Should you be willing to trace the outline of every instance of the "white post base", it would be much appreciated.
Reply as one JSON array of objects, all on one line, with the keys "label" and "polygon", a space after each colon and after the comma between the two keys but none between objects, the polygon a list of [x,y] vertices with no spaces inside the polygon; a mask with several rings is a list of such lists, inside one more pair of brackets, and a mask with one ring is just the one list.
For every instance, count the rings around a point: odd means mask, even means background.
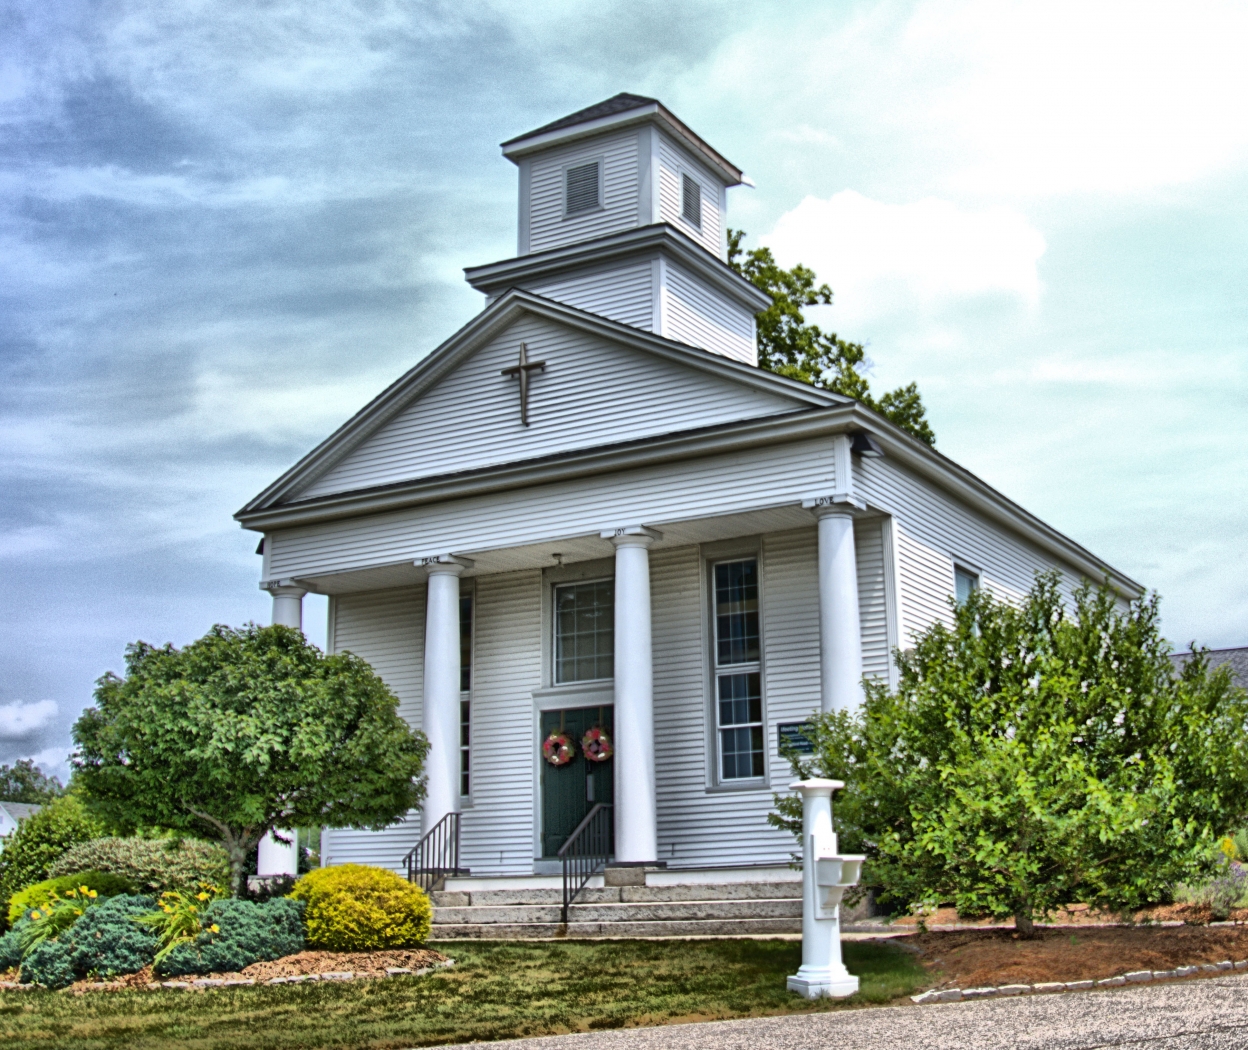
[{"label": "white post base", "polygon": [[817,999],[823,997],[845,997],[855,994],[859,989],[859,978],[846,972],[842,966],[838,972],[832,967],[809,967],[802,965],[797,974],[787,978],[787,989],[809,999]]}]

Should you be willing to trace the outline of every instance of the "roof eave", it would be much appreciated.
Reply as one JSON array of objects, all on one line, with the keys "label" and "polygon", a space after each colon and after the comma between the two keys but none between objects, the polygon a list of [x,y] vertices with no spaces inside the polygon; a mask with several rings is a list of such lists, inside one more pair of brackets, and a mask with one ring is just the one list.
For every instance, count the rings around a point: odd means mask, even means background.
[{"label": "roof eave", "polygon": [[597,239],[464,269],[466,281],[474,288],[488,295],[513,286],[518,281],[540,275],[553,275],[584,266],[607,262],[641,252],[668,249],[704,275],[720,288],[758,313],[772,305],[772,298],[716,256],[668,223],[660,223],[605,235]]}]

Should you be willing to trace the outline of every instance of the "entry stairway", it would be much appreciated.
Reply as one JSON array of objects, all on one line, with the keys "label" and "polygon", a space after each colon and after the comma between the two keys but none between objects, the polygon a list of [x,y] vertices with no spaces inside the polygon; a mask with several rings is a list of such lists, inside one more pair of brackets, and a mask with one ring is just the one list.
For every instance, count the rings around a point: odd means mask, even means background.
[{"label": "entry stairway", "polygon": [[433,939],[471,938],[491,939],[727,936],[801,934],[801,873],[786,867],[758,867],[678,869],[643,868],[613,868],[592,877],[570,908],[568,923],[561,922],[562,882],[559,875],[500,877],[449,877],[442,889],[433,891]]}]

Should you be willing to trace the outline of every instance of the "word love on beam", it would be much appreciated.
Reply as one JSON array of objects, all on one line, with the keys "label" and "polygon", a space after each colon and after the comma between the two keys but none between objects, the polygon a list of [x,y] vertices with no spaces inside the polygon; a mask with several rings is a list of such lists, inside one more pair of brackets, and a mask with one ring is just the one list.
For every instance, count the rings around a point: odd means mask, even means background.
[{"label": "word love on beam", "polygon": [[800,793],[803,801],[803,898],[802,963],[797,974],[787,978],[787,988],[809,999],[850,996],[859,990],[859,980],[845,969],[841,954],[839,908],[844,892],[858,883],[864,858],[860,855],[840,855],[832,820],[831,796],[834,791],[845,787],[843,782],[825,779],[810,779],[792,783],[789,788]]}]

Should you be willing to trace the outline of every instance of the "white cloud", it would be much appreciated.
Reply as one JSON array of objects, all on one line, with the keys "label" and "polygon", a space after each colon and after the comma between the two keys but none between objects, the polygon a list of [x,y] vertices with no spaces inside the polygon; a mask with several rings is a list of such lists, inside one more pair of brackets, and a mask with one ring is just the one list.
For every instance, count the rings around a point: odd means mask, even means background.
[{"label": "white cloud", "polygon": [[1018,212],[998,205],[975,211],[962,209],[947,201],[929,198],[906,204],[886,204],[846,189],[828,199],[808,197],[780,218],[772,232],[760,238],[786,267],[802,261],[836,292],[837,318],[857,324],[899,309],[908,313],[916,309],[931,314],[968,299],[1004,296],[1030,308],[1036,306],[1042,290],[1036,264],[1046,248],[1043,236]]},{"label": "white cloud", "polygon": [[13,741],[30,739],[37,736],[50,726],[58,711],[58,704],[51,700],[27,702],[16,701],[0,705],[0,740]]}]

